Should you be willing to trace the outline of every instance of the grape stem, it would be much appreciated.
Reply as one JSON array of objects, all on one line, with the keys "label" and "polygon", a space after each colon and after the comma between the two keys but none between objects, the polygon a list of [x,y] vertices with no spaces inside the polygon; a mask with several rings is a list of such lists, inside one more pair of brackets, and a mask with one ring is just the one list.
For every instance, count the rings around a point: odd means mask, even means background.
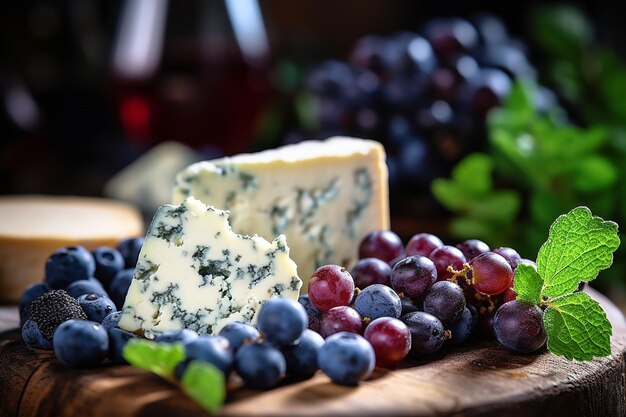
[{"label": "grape stem", "polygon": [[471,271],[471,267],[468,263],[464,263],[462,270],[455,270],[451,265],[447,267],[447,271],[453,274],[453,276],[447,280],[459,284],[459,278],[464,278],[466,285],[469,285],[473,282],[468,278],[467,274]]}]

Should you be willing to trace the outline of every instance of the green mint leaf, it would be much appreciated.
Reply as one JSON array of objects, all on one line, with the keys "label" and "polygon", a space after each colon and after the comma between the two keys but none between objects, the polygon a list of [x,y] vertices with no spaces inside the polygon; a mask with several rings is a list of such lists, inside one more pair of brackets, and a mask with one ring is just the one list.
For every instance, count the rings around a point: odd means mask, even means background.
[{"label": "green mint leaf", "polygon": [[516,300],[529,303],[536,304],[540,303],[541,292],[543,281],[534,265],[528,263],[520,262],[515,269],[514,284],[514,291],[518,294]]},{"label": "green mint leaf", "polygon": [[458,184],[462,186],[469,191],[473,193],[486,193],[492,190],[492,185],[491,174],[493,167],[493,162],[489,156],[481,153],[475,153],[467,156],[452,170],[452,179]]},{"label": "green mint leaf", "polygon": [[172,378],[176,365],[185,359],[185,351],[182,343],[164,344],[146,340],[137,339],[129,341],[124,348],[123,353],[123,357],[134,367],[152,372],[164,378]]},{"label": "green mint leaf", "polygon": [[187,367],[183,375],[181,382],[183,388],[189,397],[190,397],[208,411],[214,413],[218,411],[225,400],[226,394],[225,378],[223,373],[214,366],[208,363],[199,361],[192,361]]},{"label": "green mint leaf", "polygon": [[613,261],[613,253],[620,244],[617,224],[592,215],[591,211],[585,207],[577,207],[567,214],[559,216],[550,228],[548,240],[541,246],[537,259],[538,271],[544,282],[541,295],[549,298],[553,298],[572,293],[581,281],[589,281],[594,279],[600,271],[609,267]]},{"label": "green mint leaf", "polygon": [[585,293],[579,292],[559,298],[550,303],[544,314],[544,324],[548,339],[547,346],[549,351],[555,354],[564,356],[568,359],[585,360],[590,360],[597,356],[607,356],[611,353],[610,338],[612,331],[612,327],[600,305]]}]

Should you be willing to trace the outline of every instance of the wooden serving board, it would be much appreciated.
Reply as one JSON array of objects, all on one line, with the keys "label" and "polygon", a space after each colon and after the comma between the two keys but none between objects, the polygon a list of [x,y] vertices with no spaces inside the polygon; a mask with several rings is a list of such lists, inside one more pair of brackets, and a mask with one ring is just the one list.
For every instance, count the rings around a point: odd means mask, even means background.
[{"label": "wooden serving board", "polygon": [[[274,415],[287,416],[310,415],[345,415],[482,416],[626,416],[625,381],[626,322],[620,312],[601,295],[593,293],[607,311],[613,324],[612,355],[589,362],[571,362],[547,352],[533,355],[513,355],[494,342],[478,342],[459,348],[449,349],[429,360],[409,362],[394,370],[377,369],[371,379],[356,387],[345,387],[334,384],[320,372],[313,378],[304,382],[287,381],[278,388],[264,392],[235,387],[229,390],[229,398],[222,411],[222,415]],[[21,340],[19,330],[15,329],[0,333],[0,416],[52,416],[133,417],[184,416],[207,416],[175,386],[154,375],[126,366],[103,365],[96,369],[72,370],[56,360],[53,353],[28,349]],[[0,310],[0,329],[15,324],[16,310]]]}]

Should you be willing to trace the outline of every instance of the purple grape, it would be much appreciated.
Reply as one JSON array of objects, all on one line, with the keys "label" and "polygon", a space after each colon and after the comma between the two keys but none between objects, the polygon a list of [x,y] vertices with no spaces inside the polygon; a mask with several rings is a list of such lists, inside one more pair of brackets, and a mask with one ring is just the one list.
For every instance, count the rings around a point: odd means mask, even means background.
[{"label": "purple grape", "polygon": [[505,258],[510,265],[512,269],[515,269],[522,258],[516,250],[509,247],[500,247],[493,250],[493,252],[498,254]]},{"label": "purple grape", "polygon": [[480,240],[476,239],[468,239],[456,245],[457,248],[462,251],[467,261],[470,261],[477,256],[483,253],[488,252],[492,249],[484,242]]},{"label": "purple grape", "polygon": [[437,279],[440,281],[446,280],[452,277],[453,273],[448,271],[448,267],[451,266],[455,270],[461,270],[466,259],[461,250],[452,246],[446,245],[436,249],[428,256],[433,262],[437,270]]},{"label": "purple grape", "polygon": [[547,337],[543,324],[543,311],[536,305],[524,303],[516,301],[511,301],[502,305],[497,311],[494,318],[493,325],[494,332],[497,339],[506,349],[516,353],[530,353],[539,349],[545,344]]},{"label": "purple grape", "polygon": [[412,299],[420,298],[426,294],[437,280],[437,271],[434,263],[428,258],[424,256],[414,255],[403,259],[395,264],[391,272],[391,276],[390,280],[393,288],[397,293],[402,293],[406,296]]},{"label": "purple grape", "polygon": [[434,316],[428,313],[417,311],[401,317],[401,321],[405,323],[411,333],[411,355],[425,355],[437,352],[443,346],[445,335],[443,324]]},{"label": "purple grape", "polygon": [[449,325],[458,319],[466,305],[463,289],[454,283],[449,281],[439,281],[434,284],[423,300],[423,310],[435,316],[444,324]]},{"label": "purple grape", "polygon": [[359,257],[360,259],[372,257],[380,259],[388,263],[403,255],[404,251],[404,247],[399,236],[392,231],[388,230],[371,231],[361,242],[359,248]]},{"label": "purple grape", "polygon": [[377,258],[365,258],[359,260],[354,266],[351,271],[351,274],[354,280],[355,287],[362,289],[373,284],[377,284],[390,285],[391,268],[389,264]]},{"label": "purple grape", "polygon": [[451,336],[449,343],[453,345],[457,345],[462,343],[466,341],[471,335],[475,327],[476,321],[472,314],[471,310],[467,307],[463,309],[462,313],[458,319],[450,326]]},{"label": "purple grape", "polygon": [[420,233],[415,235],[411,238],[407,244],[406,249],[406,256],[420,255],[428,257],[433,250],[438,248],[444,246],[443,242],[436,236],[432,234],[428,233]]},{"label": "purple grape", "polygon": [[406,297],[401,297],[402,308],[401,312],[401,316],[403,316],[407,314],[413,312],[421,310],[412,302],[410,298]]},{"label": "purple grape", "polygon": [[430,41],[437,57],[445,62],[447,58],[456,54],[472,50],[478,43],[478,34],[473,26],[468,22],[462,19],[456,18],[448,19],[437,19],[430,22],[425,29],[426,38]]},{"label": "purple grape", "polygon": [[481,13],[481,14],[474,16],[471,20],[478,33],[480,40],[485,44],[497,44],[502,43],[507,40],[508,36],[506,28],[501,19],[491,14],[485,13]]},{"label": "purple grape", "polygon": [[471,90],[467,95],[469,98],[469,103],[471,110],[475,117],[483,119],[492,108],[501,104],[508,95],[512,87],[511,80],[507,74],[497,69],[482,69],[476,77],[471,82]]},{"label": "purple grape", "polygon": [[363,330],[362,316],[357,311],[350,307],[346,306],[341,306],[332,308],[323,315],[321,322],[321,334],[323,337],[327,337],[333,334],[344,331],[347,332],[361,334]]}]

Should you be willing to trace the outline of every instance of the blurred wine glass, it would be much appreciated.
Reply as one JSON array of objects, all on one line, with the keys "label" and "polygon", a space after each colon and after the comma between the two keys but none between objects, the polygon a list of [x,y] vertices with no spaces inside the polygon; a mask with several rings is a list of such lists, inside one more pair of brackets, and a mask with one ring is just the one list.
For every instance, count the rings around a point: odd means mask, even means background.
[{"label": "blurred wine glass", "polygon": [[241,0],[177,2],[165,0],[125,0],[121,8],[112,59],[113,92],[119,118],[125,134],[138,145],[147,146],[172,139],[199,148],[219,146],[226,155],[248,150],[260,113],[271,97],[267,74],[271,57],[268,39],[258,0]]}]

